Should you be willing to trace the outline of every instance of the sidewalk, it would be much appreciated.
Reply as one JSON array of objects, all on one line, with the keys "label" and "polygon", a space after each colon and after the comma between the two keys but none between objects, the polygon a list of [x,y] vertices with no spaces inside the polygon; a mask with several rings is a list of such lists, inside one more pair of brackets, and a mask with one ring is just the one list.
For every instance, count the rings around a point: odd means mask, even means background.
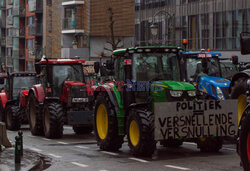
[{"label": "sidewalk", "polygon": [[19,165],[15,165],[15,163],[14,148],[9,148],[7,149],[6,149],[2,152],[0,152],[0,170],[3,171],[10,171],[14,170],[18,171],[25,170],[23,171],[30,170],[44,170],[49,167],[51,162],[50,158],[43,156],[40,154],[27,150],[24,149],[23,153],[24,153],[22,158],[21,159],[21,164]]}]

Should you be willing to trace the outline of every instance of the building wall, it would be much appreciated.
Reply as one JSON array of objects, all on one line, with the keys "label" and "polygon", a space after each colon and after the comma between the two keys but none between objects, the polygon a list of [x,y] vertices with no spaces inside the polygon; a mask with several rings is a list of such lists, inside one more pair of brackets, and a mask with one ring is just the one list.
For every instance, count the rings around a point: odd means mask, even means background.
[{"label": "building wall", "polygon": [[[55,0],[51,1],[48,1],[44,3],[47,4],[43,7],[45,7],[44,12],[45,10],[44,17],[44,27],[45,27],[44,31],[44,35],[46,35],[43,47],[44,47],[46,57],[53,58],[61,58],[61,36],[62,20],[61,13],[62,7],[61,5],[62,1],[60,0]],[[51,2],[51,4],[48,4],[48,2]]]}]

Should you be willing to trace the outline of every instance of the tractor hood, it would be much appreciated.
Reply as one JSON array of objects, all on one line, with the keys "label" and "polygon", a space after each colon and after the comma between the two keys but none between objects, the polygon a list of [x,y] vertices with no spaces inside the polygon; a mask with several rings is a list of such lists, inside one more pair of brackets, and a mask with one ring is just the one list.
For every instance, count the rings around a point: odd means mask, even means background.
[{"label": "tractor hood", "polygon": [[79,81],[65,81],[65,85],[70,88],[70,87],[75,86],[85,85],[85,84]]},{"label": "tractor hood", "polygon": [[199,84],[203,83],[204,85],[204,83],[211,84],[216,87],[229,87],[230,85],[230,80],[223,78],[208,76],[202,76],[200,79]]},{"label": "tractor hood", "polygon": [[161,87],[166,88],[170,90],[182,90],[184,91],[195,90],[195,87],[191,84],[186,82],[170,81],[157,81],[152,84],[155,87]]},{"label": "tractor hood", "polygon": [[28,96],[29,92],[29,90],[22,90],[21,92],[26,98]]}]

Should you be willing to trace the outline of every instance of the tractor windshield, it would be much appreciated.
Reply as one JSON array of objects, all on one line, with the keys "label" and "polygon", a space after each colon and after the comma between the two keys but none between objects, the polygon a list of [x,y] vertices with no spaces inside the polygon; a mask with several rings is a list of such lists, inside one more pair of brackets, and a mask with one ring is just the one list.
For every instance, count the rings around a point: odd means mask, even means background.
[{"label": "tractor windshield", "polygon": [[233,62],[229,61],[227,62],[220,62],[221,69],[222,75],[222,77],[227,79],[231,79],[233,76],[234,75],[238,72],[236,66],[231,63]]},{"label": "tractor windshield", "polygon": [[187,77],[188,81],[192,82],[197,80],[200,76],[205,76],[205,75],[209,76],[220,77],[220,71],[219,60],[215,58],[209,58],[205,59],[207,63],[206,67],[205,68],[202,64],[202,58],[194,57],[192,57],[188,58],[187,56],[186,65],[187,73]]},{"label": "tractor windshield", "polygon": [[21,77],[14,77],[13,80],[13,97],[18,96],[19,92],[22,90],[29,90],[32,86],[36,84],[36,77],[34,76],[25,76]]},{"label": "tractor windshield", "polygon": [[169,80],[180,81],[180,74],[179,63],[177,57],[178,53],[135,53],[133,56],[133,79],[137,80],[138,81],[152,81],[165,80]]},{"label": "tractor windshield", "polygon": [[54,65],[53,68],[53,81],[54,93],[55,91],[56,95],[60,95],[61,90],[62,86],[65,81],[78,81],[83,82],[84,77],[83,75],[83,71],[82,64],[74,64],[76,65],[70,64],[72,65]]}]

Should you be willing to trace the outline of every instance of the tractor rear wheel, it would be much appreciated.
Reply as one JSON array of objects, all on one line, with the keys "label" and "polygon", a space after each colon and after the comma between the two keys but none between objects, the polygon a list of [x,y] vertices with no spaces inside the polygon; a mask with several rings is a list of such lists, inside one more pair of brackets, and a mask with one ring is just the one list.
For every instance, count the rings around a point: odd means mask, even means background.
[{"label": "tractor rear wheel", "polygon": [[134,155],[143,156],[152,156],[156,147],[156,143],[154,139],[154,122],[153,113],[150,111],[143,110],[137,109],[132,109],[129,113],[128,119],[127,120],[127,124],[126,129],[127,127],[128,142],[130,149]]},{"label": "tractor rear wheel", "polygon": [[39,104],[36,99],[36,98],[33,93],[31,93],[28,98],[28,102],[27,111],[28,119],[30,127],[30,128],[32,135],[42,135],[43,133],[43,125],[41,109],[40,110]]},{"label": "tractor rear wheel", "polygon": [[241,77],[243,78],[240,78],[234,82],[234,84],[231,89],[231,93],[230,95],[232,99],[238,99],[238,118],[239,118],[238,120],[239,122],[245,109],[247,104],[246,94],[247,88],[246,79],[247,81],[246,77]]},{"label": "tractor rear wheel", "polygon": [[241,162],[244,169],[245,170],[247,171],[250,170],[250,124],[249,126],[250,120],[250,108],[247,108],[245,111],[241,121],[241,125],[239,127],[239,136],[238,151],[240,155],[241,159]]},{"label": "tractor rear wheel", "polygon": [[100,93],[96,98],[94,116],[94,130],[96,137],[98,146],[100,146],[100,149],[103,150],[116,151],[121,148],[122,145],[124,141],[124,136],[120,136],[118,133],[118,123],[114,106],[111,103],[108,96],[104,93]]},{"label": "tractor rear wheel", "polygon": [[20,123],[19,108],[17,105],[8,105],[6,108],[5,114],[6,118],[6,126],[8,130],[12,130],[15,131],[20,129],[21,125]]},{"label": "tractor rear wheel", "polygon": [[172,148],[176,148],[180,147],[183,143],[183,141],[175,139],[167,139],[169,140],[161,141],[161,145],[163,145],[165,147]]},{"label": "tractor rear wheel", "polygon": [[43,117],[44,125],[44,129],[45,137],[48,138],[54,139],[55,138],[61,138],[63,135],[63,127],[64,123],[63,112],[63,107],[60,103],[56,102],[51,102],[46,104],[45,103],[44,114],[44,119]]},{"label": "tractor rear wheel", "polygon": [[197,143],[198,148],[200,148],[200,151],[203,152],[217,152],[222,148],[223,140],[221,137],[210,137],[208,138],[200,138]]},{"label": "tractor rear wheel", "polygon": [[93,128],[92,126],[73,126],[73,129],[76,134],[87,134],[92,132]]}]

